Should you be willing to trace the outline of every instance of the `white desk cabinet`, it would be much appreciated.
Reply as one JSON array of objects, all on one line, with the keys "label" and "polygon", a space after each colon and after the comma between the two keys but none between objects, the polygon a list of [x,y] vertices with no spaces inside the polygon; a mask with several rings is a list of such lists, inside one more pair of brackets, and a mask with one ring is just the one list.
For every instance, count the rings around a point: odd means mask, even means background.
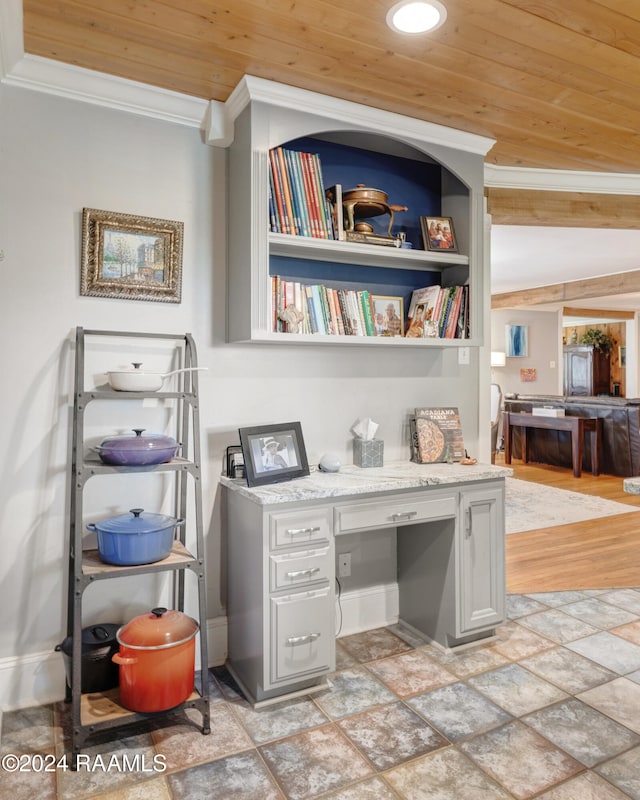
[{"label": "white desk cabinet", "polygon": [[269,487],[248,489],[244,482],[223,478],[228,560],[228,593],[229,669],[246,695],[256,705],[326,687],[326,675],[335,669],[335,537],[386,528],[397,528],[397,573],[400,623],[427,639],[449,648],[491,636],[504,618],[505,594],[504,540],[504,476],[511,471],[495,466],[425,465],[403,463],[376,469],[343,468],[339,475],[313,474],[307,478]]}]

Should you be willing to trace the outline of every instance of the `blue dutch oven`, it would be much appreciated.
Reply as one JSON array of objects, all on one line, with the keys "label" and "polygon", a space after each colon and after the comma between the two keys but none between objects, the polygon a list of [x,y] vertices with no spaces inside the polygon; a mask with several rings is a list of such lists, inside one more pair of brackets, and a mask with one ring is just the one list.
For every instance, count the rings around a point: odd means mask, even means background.
[{"label": "blue dutch oven", "polygon": [[120,566],[129,566],[153,563],[166,557],[171,550],[175,533],[175,528],[183,524],[185,520],[164,515],[144,512],[142,508],[133,508],[128,514],[124,514],[86,525],[88,531],[97,533],[98,550],[101,559],[107,563]]}]

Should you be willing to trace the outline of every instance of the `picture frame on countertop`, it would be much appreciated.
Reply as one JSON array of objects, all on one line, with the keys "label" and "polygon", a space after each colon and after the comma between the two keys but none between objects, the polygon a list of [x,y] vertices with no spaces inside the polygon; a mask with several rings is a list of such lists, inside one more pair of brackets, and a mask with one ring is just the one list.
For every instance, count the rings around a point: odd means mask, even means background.
[{"label": "picture frame on countertop", "polygon": [[405,325],[404,312],[404,298],[399,296],[377,295],[371,295],[374,329],[374,336],[397,337],[403,337]]},{"label": "picture frame on countertop", "polygon": [[233,479],[245,478],[245,474],[244,459],[241,445],[231,445],[226,448],[226,476]]},{"label": "picture frame on countertop", "polygon": [[181,295],[183,239],[183,222],[87,208],[83,208],[82,218],[82,251],[80,295],[86,296],[171,303],[181,303]]},{"label": "picture frame on countertop", "polygon": [[423,245],[425,250],[435,252],[443,252],[458,253],[458,248],[457,240],[455,235],[452,217],[420,216],[420,222],[423,239]]},{"label": "picture frame on countertop", "polygon": [[309,475],[309,468],[300,421],[286,423],[240,428],[239,432],[247,483],[249,487],[278,483]]}]

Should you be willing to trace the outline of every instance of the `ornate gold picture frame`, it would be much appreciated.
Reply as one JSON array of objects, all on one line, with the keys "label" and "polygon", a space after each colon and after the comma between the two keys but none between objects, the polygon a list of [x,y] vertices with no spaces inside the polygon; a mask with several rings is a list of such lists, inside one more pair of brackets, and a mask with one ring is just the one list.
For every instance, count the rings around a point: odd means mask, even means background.
[{"label": "ornate gold picture frame", "polygon": [[182,222],[84,208],[82,222],[82,242],[81,295],[122,299],[181,303],[183,228]]}]

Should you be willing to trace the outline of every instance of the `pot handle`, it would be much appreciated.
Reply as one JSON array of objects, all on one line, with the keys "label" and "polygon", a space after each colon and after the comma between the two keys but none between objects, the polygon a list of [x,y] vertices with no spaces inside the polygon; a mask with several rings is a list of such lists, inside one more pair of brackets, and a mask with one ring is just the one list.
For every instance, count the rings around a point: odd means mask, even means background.
[{"label": "pot handle", "polygon": [[180,368],[166,373],[161,374],[160,377],[165,378],[175,374],[186,372],[200,371],[204,371],[208,370],[208,367],[199,366],[199,367]]},{"label": "pot handle", "polygon": [[92,532],[96,532],[97,530],[95,523],[94,523],[90,522],[92,523],[87,523],[86,527],[87,529],[88,530]]},{"label": "pot handle", "polygon": [[110,634],[104,627],[100,625],[96,625],[91,628],[91,632],[96,638],[96,639],[100,638],[106,640],[110,638]]},{"label": "pot handle", "polygon": [[186,518],[179,518],[175,520],[174,527],[178,527],[184,524],[186,520],[184,519]]},{"label": "pot handle", "polygon": [[113,662],[119,665],[132,665],[137,663],[138,659],[134,658],[126,657],[121,656],[120,653],[114,653],[112,657]]}]

